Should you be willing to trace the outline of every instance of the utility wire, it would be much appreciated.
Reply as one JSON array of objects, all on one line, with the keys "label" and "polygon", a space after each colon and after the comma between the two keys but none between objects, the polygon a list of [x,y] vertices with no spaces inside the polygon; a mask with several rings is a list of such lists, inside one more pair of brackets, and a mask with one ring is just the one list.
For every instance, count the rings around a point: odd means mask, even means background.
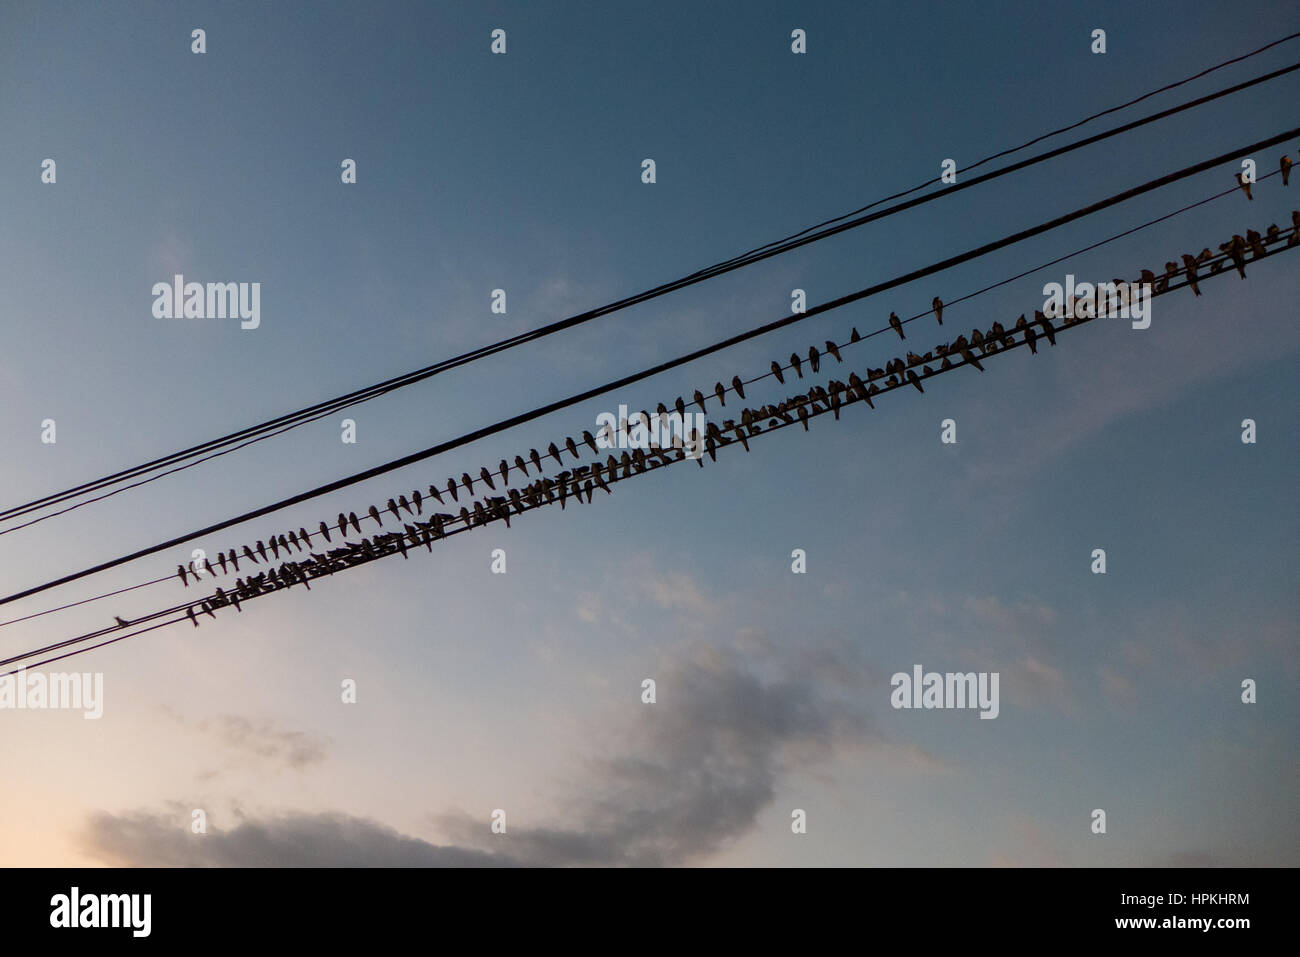
[{"label": "utility wire", "polygon": [[1300,134],[1300,126],[1191,165],[1050,220],[979,247],[813,307],[804,312],[782,318],[585,391],[480,428],[422,450],[217,523],[39,585],[0,598],[0,606],[173,547],[421,461],[629,385],[767,333],[947,269],[1046,232],[1258,150],[1268,148]]},{"label": "utility wire", "polygon": [[[3,678],[30,667],[35,668],[96,649],[112,643],[188,620],[189,614],[131,632],[117,635],[113,638],[87,647],[81,648],[0,674]],[[1,660],[0,667],[119,631],[120,627],[108,627]],[[685,458],[667,462],[658,462],[642,471],[630,473],[621,477],[612,474],[605,479],[612,484],[657,471],[672,464],[680,464]],[[161,610],[133,621],[130,625],[138,625],[186,609],[191,609],[201,602],[191,602]],[[1014,339],[1017,329],[1006,329],[1006,335],[1014,340],[1011,345],[1001,344],[996,353],[982,355],[981,359],[987,360],[998,354],[1029,345],[1027,338]],[[753,441],[757,438],[806,421],[801,419],[769,425],[764,431],[749,435],[748,440]],[[1090,317],[1081,317],[1056,328],[1056,335],[1104,317],[1098,314]],[[917,377],[923,381],[972,363],[965,359],[960,359],[945,369],[932,370]],[[1163,288],[1152,291],[1152,298],[1190,286],[1190,279],[1177,282],[1170,281]],[[1276,243],[1262,255],[1255,255],[1250,259],[1252,263],[1287,250],[1300,247],[1294,244],[1280,245]],[[367,557],[361,557],[339,570],[344,571],[390,556],[390,552]],[[1217,276],[1232,274],[1230,269],[1221,269],[1217,272],[1200,273],[1196,281],[1201,284]],[[888,385],[880,389],[876,396],[892,391],[910,387],[911,383],[902,379],[894,385]],[[242,598],[241,603],[287,589],[290,585],[285,585]],[[445,532],[442,538],[472,530],[477,526],[465,525]],[[808,420],[834,411],[834,406],[808,412]],[[554,503],[544,500],[537,504],[525,503],[520,512],[542,507]],[[1224,263],[1230,258],[1226,253],[1200,265],[1208,267],[1215,262]],[[1294,227],[1279,235],[1300,233],[1300,227]],[[313,577],[317,581],[332,576],[334,572]],[[850,400],[843,403],[839,408],[852,404]],[[720,444],[714,451],[727,447]],[[416,546],[408,551],[419,551]],[[738,444],[733,441],[726,445]]]},{"label": "utility wire", "polygon": [[[282,432],[459,366],[507,350],[803,246],[981,184],[1293,72],[1300,69],[1299,63],[1277,70],[994,171],[868,215],[842,222],[851,213],[823,223],[836,224],[807,235],[808,229],[751,252],[646,291],[439,362],[432,365],[238,431],[107,476],[0,511],[0,520],[18,517],[109,486],[274,429]],[[1193,77],[1080,121],[980,161],[969,169],[1120,109],[1195,78]],[[1257,51],[1205,70],[1199,76],[1294,38],[1289,36]],[[862,211],[925,187],[928,183],[865,206]],[[54,516],[46,515],[16,527],[25,527]],[[118,489],[94,500],[101,500],[126,489]],[[0,530],[0,536],[17,529]]]}]

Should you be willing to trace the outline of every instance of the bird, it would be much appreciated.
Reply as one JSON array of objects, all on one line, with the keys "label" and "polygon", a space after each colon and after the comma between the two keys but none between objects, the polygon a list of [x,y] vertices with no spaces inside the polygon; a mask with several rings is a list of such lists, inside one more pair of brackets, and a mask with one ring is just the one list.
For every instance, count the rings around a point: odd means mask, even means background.
[{"label": "bird", "polygon": [[791,367],[795,370],[799,378],[802,379],[802,362],[797,353],[792,353],[790,360]]},{"label": "bird", "polygon": [[300,527],[298,531],[298,537],[304,549],[310,547],[311,545],[310,537],[305,528]]},{"label": "bird", "polygon": [[960,351],[963,359],[974,366],[980,371],[984,371],[983,366],[982,366],[968,347],[963,347]]},{"label": "bird", "polygon": [[259,539],[256,544],[256,548],[258,553],[264,561],[267,560],[265,544]]},{"label": "bird", "polygon": [[188,587],[188,581],[184,565],[178,564],[177,568],[179,576],[183,586]]},{"label": "bird", "polygon": [[1056,344],[1055,335],[1055,330],[1050,321],[1041,311],[1035,311],[1036,319],[1043,329],[1052,347]]},{"label": "bird", "polygon": [[197,629],[198,624],[194,614],[193,606],[189,606],[186,610],[190,621]]},{"label": "bird", "polygon": [[430,495],[441,505],[446,505],[439,491],[432,483],[429,487]]},{"label": "bird", "polygon": [[397,505],[411,515],[415,514],[410,502],[404,494],[400,494],[397,499]]},{"label": "bird", "polygon": [[356,532],[359,536],[361,533],[361,529],[358,517],[355,512],[349,512],[348,519]]},{"label": "bird", "polygon": [[225,553],[219,552],[219,561],[222,571],[222,575],[227,574],[228,570],[227,563],[227,557]]},{"label": "bird", "polygon": [[721,406],[725,407],[725,397],[726,389],[720,381],[715,384],[714,394],[718,397]]},{"label": "bird", "polygon": [[454,479],[449,478],[447,484],[447,490],[455,502],[458,502],[457,484]]},{"label": "bird", "polygon": [[401,515],[397,503],[391,498],[386,501],[386,506],[399,523],[401,520]]},{"label": "bird", "polygon": [[579,459],[581,457],[578,452],[576,444],[572,437],[566,437],[565,442],[565,447],[575,459]]},{"label": "bird", "polygon": [[[320,521],[320,532],[327,543],[332,541],[328,530],[329,526],[324,521]],[[340,514],[340,524],[342,524],[342,517]]]},{"label": "bird", "polygon": [[1251,182],[1244,171],[1236,175],[1236,181],[1249,200],[1253,200],[1251,189]]},{"label": "bird", "polygon": [[373,519],[382,527],[382,520],[379,511],[373,504],[368,507],[368,514]]},{"label": "bird", "polygon": [[694,393],[693,398],[694,402],[699,405],[699,406],[702,411],[706,411],[705,398],[702,392],[697,389]]},{"label": "bird", "polygon": [[810,346],[808,358],[810,362],[813,373],[817,373],[819,370],[819,365],[820,355],[815,346]]},{"label": "bird", "polygon": [[830,354],[840,363],[843,361],[836,344],[830,340],[825,341],[826,352]]},{"label": "bird", "polygon": [[276,536],[272,535],[270,538],[270,546],[273,559],[278,559],[279,555],[279,548]]},{"label": "bird", "polygon": [[1252,229],[1248,229],[1247,234],[1247,242],[1251,248],[1256,259],[1266,255],[1266,251],[1263,245],[1261,235],[1256,231]]},{"label": "bird", "polygon": [[1025,332],[1025,340],[1029,347],[1032,354],[1037,355],[1037,347],[1036,343],[1037,335],[1032,327],[1026,327]]},{"label": "bird", "polygon": [[242,546],[245,557],[254,563],[257,563],[257,560],[253,553],[247,545]]},{"label": "bird", "polygon": [[297,534],[291,529],[287,536],[290,545],[291,545],[297,550],[301,551],[303,547],[299,544]]},{"label": "bird", "polygon": [[924,390],[915,371],[910,368],[906,370],[906,379],[911,384],[920,392],[924,393]]},{"label": "bird", "polygon": [[889,324],[900,337],[900,340],[905,339],[900,320],[895,313],[891,311],[889,320]]},{"label": "bird", "polygon": [[599,450],[594,437],[590,432],[591,431],[584,430],[582,434],[584,443],[589,446],[594,454],[598,454]]},{"label": "bird", "polygon": [[463,485],[469,494],[473,495],[473,481],[467,472],[463,472],[460,480],[460,484]]},{"label": "bird", "polygon": [[808,415],[807,410],[804,404],[800,403],[797,407],[797,413],[801,423],[805,431],[809,431],[808,422]]},{"label": "bird", "polygon": [[1197,297],[1201,295],[1197,281],[1197,263],[1195,258],[1189,254],[1183,254],[1182,259],[1184,263],[1189,285]]},{"label": "bird", "polygon": [[115,615],[114,618],[116,623],[119,628],[124,628],[129,626],[130,622],[120,617]]},{"label": "bird", "polygon": [[861,340],[861,336],[856,329],[856,327],[851,328],[850,342],[857,342]]},{"label": "bird", "polygon": [[540,473],[541,471],[541,457],[537,450],[534,448],[529,451],[529,457],[535,468]]},{"label": "bird", "polygon": [[548,446],[548,454],[552,456],[561,467],[563,464],[558,447],[553,441]]},{"label": "bird", "polygon": [[1283,185],[1288,187],[1290,171],[1292,166],[1292,161],[1288,155],[1282,155],[1280,162],[1280,168],[1282,176]]},{"label": "bird", "polygon": [[739,397],[743,400],[745,397],[743,386],[743,382],[740,377],[737,375],[732,378],[732,387],[736,392]]},{"label": "bird", "polygon": [[771,370],[773,375],[777,378],[780,383],[784,384],[784,379],[781,366],[777,361],[773,360],[771,364]]},{"label": "bird", "polygon": [[1140,279],[1143,284],[1154,286],[1156,278],[1153,272],[1148,269],[1142,269],[1140,275]]},{"label": "bird", "polygon": [[495,485],[492,479],[491,474],[485,466],[481,468],[480,477],[487,485],[491,490],[495,491]]},{"label": "bird", "polygon": [[239,572],[238,558],[235,550],[233,548],[227,553],[227,557],[230,561],[235,572]]},{"label": "bird", "polygon": [[932,301],[932,306],[936,316],[939,325],[942,326],[942,318],[943,304],[940,298],[936,296]]}]

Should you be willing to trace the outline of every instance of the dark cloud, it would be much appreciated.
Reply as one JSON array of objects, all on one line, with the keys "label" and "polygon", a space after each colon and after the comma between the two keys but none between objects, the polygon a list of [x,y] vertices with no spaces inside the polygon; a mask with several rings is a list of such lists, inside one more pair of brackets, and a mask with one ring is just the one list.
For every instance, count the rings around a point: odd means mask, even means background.
[{"label": "dark cloud", "polygon": [[255,721],[239,715],[225,714],[190,724],[172,709],[164,707],[163,711],[177,723],[195,728],[199,732],[213,736],[230,750],[240,755],[273,763],[292,770],[300,770],[322,761],[327,757],[330,741],[328,737],[309,731],[286,730],[265,719]]},{"label": "dark cloud", "polygon": [[337,813],[290,813],[259,820],[245,820],[230,830],[209,829],[207,834],[192,834],[187,816],[135,812],[119,815],[100,813],[92,815],[82,836],[85,851],[109,866],[142,866],[307,867],[368,866],[420,867],[509,866],[515,862],[503,857],[455,847],[444,847],[403,835],[386,825],[370,820]]},{"label": "dark cloud", "polygon": [[[492,835],[488,820],[458,812],[432,817],[449,847],[405,836],[381,824],[342,815],[287,814],[261,821],[245,820],[232,830],[191,836],[183,819],[138,813],[123,815],[100,814],[91,819],[84,845],[93,856],[114,864],[205,864],[239,866],[376,865],[412,866],[521,864],[543,866],[619,865],[654,866],[694,863],[721,850],[753,828],[761,811],[773,802],[781,774],[815,765],[839,745],[877,743],[854,695],[829,696],[825,684],[768,656],[761,663],[774,678],[758,678],[752,657],[699,645],[680,654],[657,677],[658,703],[633,705],[636,709],[607,756],[586,762],[564,786],[552,822],[528,827],[510,825],[505,835]],[[261,740],[264,735],[251,728],[226,727],[241,740]]]}]

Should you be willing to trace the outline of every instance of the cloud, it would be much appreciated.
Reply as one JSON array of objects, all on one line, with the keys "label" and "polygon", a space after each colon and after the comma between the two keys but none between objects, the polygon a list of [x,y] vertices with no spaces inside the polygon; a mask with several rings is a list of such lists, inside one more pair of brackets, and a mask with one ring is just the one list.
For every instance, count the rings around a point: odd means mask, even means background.
[{"label": "cloud", "polygon": [[355,866],[433,867],[509,866],[515,863],[509,858],[456,847],[443,847],[406,835],[376,821],[337,813],[286,813],[258,821],[246,819],[227,831],[211,829],[205,834],[191,833],[188,818],[138,811],[117,815],[101,812],[91,816],[80,838],[84,851],[110,866],[322,867]]},{"label": "cloud", "polygon": [[163,711],[177,722],[214,737],[232,751],[294,770],[300,770],[324,760],[327,756],[330,738],[312,732],[280,729],[267,719],[254,721],[239,715],[225,714],[188,725],[183,717],[171,709],[164,707]]},{"label": "cloud", "polygon": [[[745,655],[700,643],[679,649],[657,675],[658,702],[636,705],[635,716],[611,734],[615,746],[578,764],[569,780],[562,782],[556,808],[538,827],[509,822],[506,835],[492,835],[486,820],[457,811],[432,816],[447,844],[435,844],[401,834],[378,822],[340,814],[286,813],[200,836],[189,834],[185,815],[138,812],[95,814],[88,822],[82,845],[92,857],[113,865],[326,866],[337,864],[414,866],[518,864],[544,866],[617,865],[652,866],[696,863],[723,849],[753,829],[761,812],[772,802],[783,774],[816,770],[836,749],[871,748],[902,754],[907,764],[924,770],[932,765],[918,749],[893,746],[874,730],[856,695],[843,688],[825,687],[791,655],[762,661],[777,677],[764,680],[753,670],[752,641]],[[260,740],[258,729],[224,721],[216,726],[240,741]]]}]

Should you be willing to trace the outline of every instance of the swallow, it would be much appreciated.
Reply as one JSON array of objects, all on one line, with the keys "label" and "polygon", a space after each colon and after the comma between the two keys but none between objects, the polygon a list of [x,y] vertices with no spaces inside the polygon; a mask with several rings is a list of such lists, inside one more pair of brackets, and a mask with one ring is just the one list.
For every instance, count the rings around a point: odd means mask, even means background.
[{"label": "swallow", "polygon": [[356,532],[359,536],[361,533],[361,529],[358,517],[355,512],[349,512],[348,519]]},{"label": "swallow", "polygon": [[825,340],[825,351],[834,357],[839,364],[843,361],[838,348],[834,342],[830,340]]},{"label": "swallow", "polygon": [[267,559],[265,545],[260,539],[256,544],[256,549],[258,553],[265,562]]},{"label": "swallow", "polygon": [[808,413],[805,404],[801,403],[796,407],[797,414],[805,432],[809,431],[808,422]]},{"label": "swallow", "polygon": [[368,507],[368,513],[370,517],[376,521],[378,525],[382,527],[382,520],[379,511],[373,504]]},{"label": "swallow", "polygon": [[539,474],[541,471],[541,457],[537,450],[535,448],[530,449],[529,458],[533,463],[536,470]]},{"label": "swallow", "polygon": [[558,447],[553,441],[548,446],[548,454],[552,456],[561,467],[563,464]]},{"label": "swallow", "polygon": [[221,567],[223,576],[228,573],[227,560],[227,556],[223,553],[219,551],[219,563]]},{"label": "swallow", "polygon": [[1282,155],[1280,162],[1280,168],[1282,176],[1283,185],[1288,187],[1290,171],[1292,166],[1292,161],[1288,155]]},{"label": "swallow", "polygon": [[939,325],[942,326],[942,318],[943,304],[940,298],[936,296],[932,301],[932,307]]},{"label": "swallow", "polygon": [[565,442],[565,447],[571,454],[576,459],[580,458],[576,444],[572,437],[566,437]]},{"label": "swallow", "polygon": [[1142,269],[1140,275],[1140,281],[1144,284],[1155,286],[1156,278],[1153,272],[1148,269]]},{"label": "swallow", "polygon": [[1247,234],[1247,241],[1255,258],[1259,258],[1266,255],[1266,251],[1263,245],[1261,235],[1256,231],[1252,229],[1248,229]]},{"label": "swallow", "polygon": [[820,355],[815,346],[811,346],[809,350],[809,359],[813,373],[817,373],[819,370]]},{"label": "swallow", "polygon": [[184,566],[179,563],[177,567],[179,576],[183,586],[188,587],[188,582],[186,572]]},{"label": "swallow", "polygon": [[1055,335],[1055,330],[1050,321],[1041,311],[1036,311],[1035,316],[1037,321],[1043,329],[1046,336],[1053,347],[1056,344]]},{"label": "swallow", "polygon": [[1037,347],[1036,342],[1037,338],[1037,334],[1032,327],[1026,327],[1024,331],[1025,341],[1028,345],[1032,354],[1037,355]]},{"label": "swallow", "polygon": [[850,342],[857,342],[861,340],[861,336],[854,326],[851,330]]},{"label": "swallow", "polygon": [[983,366],[982,366],[968,347],[963,347],[960,351],[963,359],[974,366],[978,371],[984,371]]},{"label": "swallow", "polygon": [[193,605],[186,608],[189,619],[194,627],[198,628],[198,623],[194,614]]},{"label": "swallow", "polygon": [[694,393],[693,398],[694,402],[699,406],[702,411],[706,411],[705,398],[702,392],[697,389]]},{"label": "swallow", "polygon": [[254,563],[257,563],[257,559],[253,553],[247,545],[242,546],[245,557]]},{"label": "swallow", "polygon": [[310,536],[303,527],[300,527],[298,531],[298,537],[304,549],[309,548],[311,545]]},{"label": "swallow", "polygon": [[400,523],[401,519],[401,515],[397,504],[393,498],[389,498],[386,503],[386,507],[392,514],[396,520]]},{"label": "swallow", "polygon": [[458,502],[458,497],[457,484],[454,479],[449,478],[447,484],[447,489],[454,502]]},{"label": "swallow", "polygon": [[415,514],[410,502],[404,494],[398,496],[397,501],[399,508],[406,511],[410,516]]},{"label": "swallow", "polygon": [[295,549],[299,551],[303,550],[301,545],[299,543],[297,535],[292,529],[287,536],[290,545],[292,545]]},{"label": "swallow", "polygon": [[1229,254],[1242,279],[1246,278],[1244,268],[1245,261],[1244,254],[1244,250],[1245,242],[1240,235],[1234,235],[1232,239],[1226,246],[1226,250]]},{"label": "swallow", "polygon": [[802,376],[802,362],[797,353],[792,353],[790,360],[790,365],[796,371],[797,375],[801,380]]},{"label": "swallow", "polygon": [[915,387],[919,392],[923,393],[924,390],[915,371],[910,368],[906,370],[906,380]]},{"label": "swallow", "polygon": [[583,442],[592,449],[593,454],[600,454],[594,436],[589,432],[591,431],[584,430],[582,434]]},{"label": "swallow", "polygon": [[1251,184],[1244,171],[1236,175],[1236,182],[1246,195],[1249,200],[1253,200],[1251,189]]},{"label": "swallow", "polygon": [[469,494],[473,495],[473,480],[466,471],[461,477],[459,484],[463,486]]},{"label": "swallow", "polygon": [[774,360],[771,364],[771,370],[773,375],[777,378],[780,383],[784,384],[784,378],[782,373],[782,369],[779,363]]},{"label": "swallow", "polygon": [[1183,254],[1182,259],[1184,264],[1189,286],[1192,288],[1195,295],[1200,296],[1201,294],[1199,290],[1197,279],[1197,262],[1195,258],[1189,254]]},{"label": "swallow", "polygon": [[714,392],[718,399],[721,406],[725,407],[725,397],[726,389],[720,381],[715,384]]},{"label": "swallow", "polygon": [[[332,542],[331,538],[329,534],[329,526],[323,521],[321,520],[319,528],[320,533],[324,538],[326,542]],[[342,524],[342,517],[340,514],[340,524]]]},{"label": "swallow", "polygon": [[270,546],[273,559],[278,559],[279,555],[279,548],[276,536],[272,535],[270,538]]},{"label": "swallow", "polygon": [[900,340],[906,339],[903,332],[901,322],[895,313],[891,311],[889,322],[890,327],[900,336]]},{"label": "swallow", "polygon": [[434,485],[430,485],[429,488],[430,495],[441,505],[446,505],[439,491]]},{"label": "swallow", "polygon": [[480,476],[482,480],[491,490],[495,491],[495,485],[492,479],[491,474],[486,467],[481,467]]}]

